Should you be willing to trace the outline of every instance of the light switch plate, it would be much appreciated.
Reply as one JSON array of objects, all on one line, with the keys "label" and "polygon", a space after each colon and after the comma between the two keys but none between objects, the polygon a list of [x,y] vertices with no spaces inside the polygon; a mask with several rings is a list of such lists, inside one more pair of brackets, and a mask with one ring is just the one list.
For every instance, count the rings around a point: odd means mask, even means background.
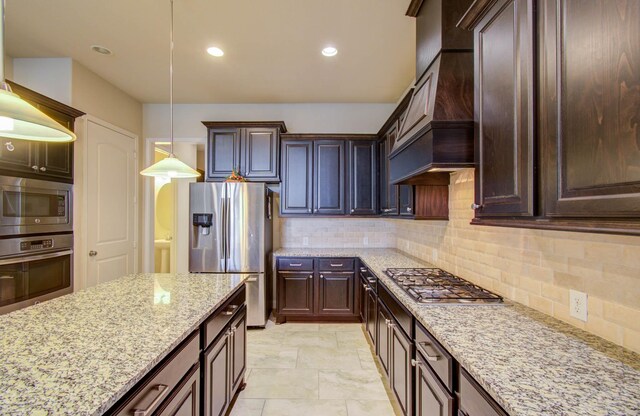
[{"label": "light switch plate", "polygon": [[370,243],[369,242],[368,236],[364,236],[363,239],[363,245],[366,246]]},{"label": "light switch plate", "polygon": [[587,311],[588,309],[588,298],[586,293],[570,289],[569,293],[570,297],[570,315],[575,318],[586,322],[588,315]]},{"label": "light switch plate", "polygon": [[303,241],[302,242],[303,246],[308,246],[309,242],[309,241],[308,237],[304,236],[306,237],[303,237]]}]

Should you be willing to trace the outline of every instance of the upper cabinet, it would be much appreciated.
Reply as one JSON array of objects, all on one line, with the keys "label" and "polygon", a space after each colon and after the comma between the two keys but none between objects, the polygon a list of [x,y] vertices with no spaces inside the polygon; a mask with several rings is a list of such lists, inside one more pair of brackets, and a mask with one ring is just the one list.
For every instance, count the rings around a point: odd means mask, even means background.
[{"label": "upper cabinet", "polygon": [[283,174],[280,199],[280,211],[282,215],[377,215],[377,148],[376,135],[343,135],[285,134],[282,140],[282,170]]},{"label": "upper cabinet", "polygon": [[[5,138],[0,137],[0,174],[4,175],[69,183],[73,183],[73,143],[51,143]],[[68,129],[73,131],[75,119],[85,114],[84,113],[42,95],[17,84],[10,82],[11,87],[16,94]]]},{"label": "upper cabinet", "polygon": [[535,139],[534,135],[533,40],[534,25],[532,0],[498,0],[475,27],[475,116],[476,200],[479,206],[476,212],[476,216],[534,216],[534,200],[533,193],[534,179]]},{"label": "upper cabinet", "polygon": [[640,92],[640,2],[623,2],[614,7],[607,0],[500,0],[491,2],[475,0],[458,25],[473,30],[475,35],[475,58],[476,186],[475,223],[480,224],[583,231],[640,234],[640,150],[638,131]]},{"label": "upper cabinet", "polygon": [[208,130],[206,181],[222,181],[232,174],[233,170],[250,181],[265,182],[278,182],[280,178],[280,134],[286,132],[286,127],[283,122],[203,122]]}]

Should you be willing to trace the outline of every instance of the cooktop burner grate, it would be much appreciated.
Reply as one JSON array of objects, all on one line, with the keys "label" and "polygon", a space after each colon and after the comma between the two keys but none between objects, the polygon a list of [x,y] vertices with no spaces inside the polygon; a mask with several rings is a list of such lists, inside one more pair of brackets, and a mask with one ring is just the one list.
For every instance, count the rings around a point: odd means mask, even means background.
[{"label": "cooktop burner grate", "polygon": [[435,268],[388,268],[385,273],[393,280],[407,293],[416,301],[422,303],[499,303],[503,302],[502,297],[441,269]]}]

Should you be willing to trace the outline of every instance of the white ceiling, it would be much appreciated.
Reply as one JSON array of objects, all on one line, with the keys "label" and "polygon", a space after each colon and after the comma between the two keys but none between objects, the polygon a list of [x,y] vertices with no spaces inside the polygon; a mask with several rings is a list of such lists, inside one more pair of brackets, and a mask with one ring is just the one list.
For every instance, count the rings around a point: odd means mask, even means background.
[{"label": "white ceiling", "polygon": [[[174,59],[175,101],[181,103],[213,103],[396,102],[414,77],[415,43],[415,20],[404,15],[410,0],[175,0],[175,52]],[[161,103],[168,100],[169,0],[6,0],[6,53],[13,57],[71,57],[143,103]],[[93,44],[105,45],[115,53],[111,56],[103,56],[89,50]],[[337,57],[325,58],[319,51],[330,43],[339,49]],[[205,50],[214,44],[226,51],[223,58],[210,57]]]}]

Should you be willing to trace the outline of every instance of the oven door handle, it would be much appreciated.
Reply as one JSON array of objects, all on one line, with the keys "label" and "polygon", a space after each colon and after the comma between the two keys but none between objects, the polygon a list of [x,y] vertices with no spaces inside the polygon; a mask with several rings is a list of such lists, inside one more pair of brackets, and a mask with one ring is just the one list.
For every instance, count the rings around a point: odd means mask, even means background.
[{"label": "oven door handle", "polygon": [[0,265],[7,265],[35,261],[53,258],[73,254],[73,250],[69,249],[70,250],[59,251],[38,255],[15,257],[8,259],[0,259]]}]

